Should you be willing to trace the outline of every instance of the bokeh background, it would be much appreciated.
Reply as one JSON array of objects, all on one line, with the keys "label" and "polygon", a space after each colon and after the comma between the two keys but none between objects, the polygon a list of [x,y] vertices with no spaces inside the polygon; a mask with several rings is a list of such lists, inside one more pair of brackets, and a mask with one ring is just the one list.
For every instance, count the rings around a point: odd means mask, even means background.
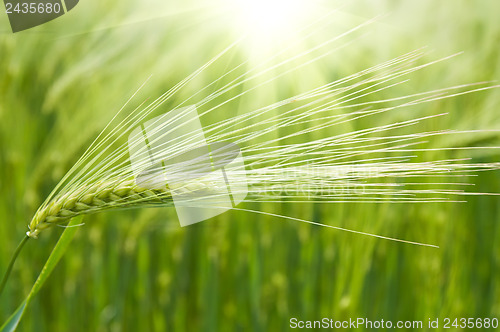
[{"label": "bokeh background", "polygon": [[[440,245],[440,249],[411,246],[235,210],[196,225],[180,229],[173,209],[147,209],[109,212],[88,216],[59,265],[27,311],[19,331],[288,331],[290,318],[313,320],[328,317],[340,320],[361,317],[373,320],[423,320],[430,318],[500,317],[500,198],[492,196],[472,196],[464,203],[404,204],[379,203],[307,204],[248,204],[243,207],[294,216],[336,226]],[[246,8],[222,1],[108,1],[84,0],[71,12],[45,25],[12,35],[5,13],[0,13],[0,269],[2,273],[37,207],[117,111],[150,75],[154,74],[136,102],[159,96],[242,36],[247,36],[223,61],[214,64],[164,106],[177,104],[245,60],[245,71],[257,67],[288,42],[295,21],[281,22],[275,11],[270,18],[281,30],[270,43],[266,29],[259,31],[257,21],[244,22]],[[330,47],[343,47],[291,77],[276,80],[262,92],[229,105],[206,121],[220,121],[232,115],[244,113],[353,73],[421,47],[429,48],[428,61],[463,51],[461,55],[411,77],[411,82],[374,98],[396,96],[460,84],[500,80],[500,1],[397,1],[316,2],[311,22],[334,9],[326,26],[285,57],[310,48],[376,16],[376,22]],[[376,121],[389,122],[424,114],[451,113],[446,117],[422,123],[417,130],[458,129],[500,129],[500,90],[496,89],[414,107],[413,113],[399,112]],[[4,321],[29,291],[63,229],[55,228],[28,243],[0,300],[0,321]],[[500,146],[499,134],[471,134],[428,144],[445,147]],[[498,150],[474,151],[467,154],[442,151],[419,156],[422,160],[470,156],[474,162],[499,162]],[[473,191],[500,193],[500,171],[492,171],[468,179]],[[256,15],[269,15],[267,5],[257,8]],[[277,13],[288,11],[282,4]],[[366,127],[376,123],[352,124]]]}]

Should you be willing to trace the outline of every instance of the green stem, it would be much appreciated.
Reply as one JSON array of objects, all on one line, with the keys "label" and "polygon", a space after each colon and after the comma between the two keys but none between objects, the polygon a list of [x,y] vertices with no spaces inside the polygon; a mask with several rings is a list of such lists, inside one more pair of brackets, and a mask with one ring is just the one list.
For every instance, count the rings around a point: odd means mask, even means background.
[{"label": "green stem", "polygon": [[28,236],[25,236],[21,241],[18,246],[14,253],[8,266],[5,274],[0,285],[0,296],[6,284],[13,267],[18,255],[29,238]]}]

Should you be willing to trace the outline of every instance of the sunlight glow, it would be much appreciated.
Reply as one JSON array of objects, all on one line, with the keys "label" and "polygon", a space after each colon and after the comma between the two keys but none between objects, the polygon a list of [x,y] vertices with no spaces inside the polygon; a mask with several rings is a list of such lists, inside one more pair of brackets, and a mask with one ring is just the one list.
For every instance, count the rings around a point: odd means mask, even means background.
[{"label": "sunlight glow", "polygon": [[290,37],[296,29],[305,19],[310,9],[309,5],[312,1],[302,0],[237,0],[236,17],[237,22],[247,35],[255,39],[275,40]]}]

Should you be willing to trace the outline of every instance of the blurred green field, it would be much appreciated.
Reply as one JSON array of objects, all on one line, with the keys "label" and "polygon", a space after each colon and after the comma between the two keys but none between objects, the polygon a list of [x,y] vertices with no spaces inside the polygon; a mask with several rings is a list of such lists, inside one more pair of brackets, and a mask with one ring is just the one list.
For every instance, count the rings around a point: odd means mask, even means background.
[{"label": "blurred green field", "polygon": [[[288,331],[291,317],[303,320],[365,318],[373,320],[420,320],[469,317],[500,318],[500,198],[493,196],[471,196],[466,203],[393,204],[385,203],[299,204],[248,203],[241,207],[282,214],[367,232],[439,245],[440,250],[402,244],[235,210],[193,226],[180,228],[174,209],[150,209],[115,211],[86,216],[68,251],[27,311],[18,331]],[[153,1],[103,1],[85,0],[67,15],[34,29],[12,35],[5,13],[0,13],[0,269],[2,274],[36,209],[109,120],[152,73],[152,79],[128,108],[156,97],[186,77],[242,35],[221,3],[197,0],[180,3]],[[325,38],[331,38],[375,16],[384,14],[377,22],[339,44],[348,43],[337,52],[299,71],[293,80],[289,75],[276,80],[273,86],[232,103],[205,121],[220,121],[230,116],[250,111],[364,69],[426,45],[429,49],[428,61],[463,51],[459,56],[412,76],[410,82],[379,97],[398,96],[467,83],[500,80],[500,1],[380,1],[322,4],[326,9],[340,8],[330,21],[335,28],[307,40],[306,48]],[[416,116],[449,112],[448,116],[419,124],[418,131],[446,129],[500,129],[500,88],[418,106],[377,120],[381,123],[399,121]],[[28,293],[63,229],[53,228],[27,244],[0,299],[0,322],[5,321]],[[165,109],[189,97],[238,64],[248,59],[246,70],[258,65],[273,50],[242,43],[224,61],[215,63],[165,105]],[[499,133],[462,135],[460,139],[432,141],[428,145],[446,147],[500,146]],[[499,162],[499,150],[448,153],[444,150],[419,156],[420,160],[471,157],[474,162]],[[491,171],[466,179],[474,192],[500,193],[500,171]],[[359,121],[351,125],[364,127],[376,124]]]}]

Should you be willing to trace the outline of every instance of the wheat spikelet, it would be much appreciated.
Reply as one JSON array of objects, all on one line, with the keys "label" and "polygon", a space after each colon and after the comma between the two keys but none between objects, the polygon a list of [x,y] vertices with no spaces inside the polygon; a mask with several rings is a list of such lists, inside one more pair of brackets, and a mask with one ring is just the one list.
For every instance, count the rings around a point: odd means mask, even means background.
[{"label": "wheat spikelet", "polygon": [[99,181],[89,186],[79,188],[57,196],[47,204],[42,206],[37,212],[30,223],[27,235],[32,238],[37,238],[39,233],[43,230],[52,226],[66,223],[70,219],[79,215],[95,213],[101,211],[109,209],[129,208],[149,206],[167,206],[172,205],[172,194],[199,192],[216,196],[218,194],[216,185],[210,181],[202,178],[199,178],[194,181],[189,181],[181,185],[171,188],[167,185],[162,188],[146,188],[143,186],[137,185],[135,180],[131,180]]},{"label": "wheat spikelet", "polygon": [[133,180],[128,181],[123,181],[96,183],[92,186],[80,188],[57,197],[42,208],[38,210],[29,225],[30,231],[26,234],[35,239],[41,231],[53,225],[67,222],[69,219],[79,215],[97,212],[106,209],[124,207],[133,207],[139,205],[150,205],[167,203],[171,201],[171,196],[167,187],[165,190],[157,189],[149,189],[138,187]]}]

